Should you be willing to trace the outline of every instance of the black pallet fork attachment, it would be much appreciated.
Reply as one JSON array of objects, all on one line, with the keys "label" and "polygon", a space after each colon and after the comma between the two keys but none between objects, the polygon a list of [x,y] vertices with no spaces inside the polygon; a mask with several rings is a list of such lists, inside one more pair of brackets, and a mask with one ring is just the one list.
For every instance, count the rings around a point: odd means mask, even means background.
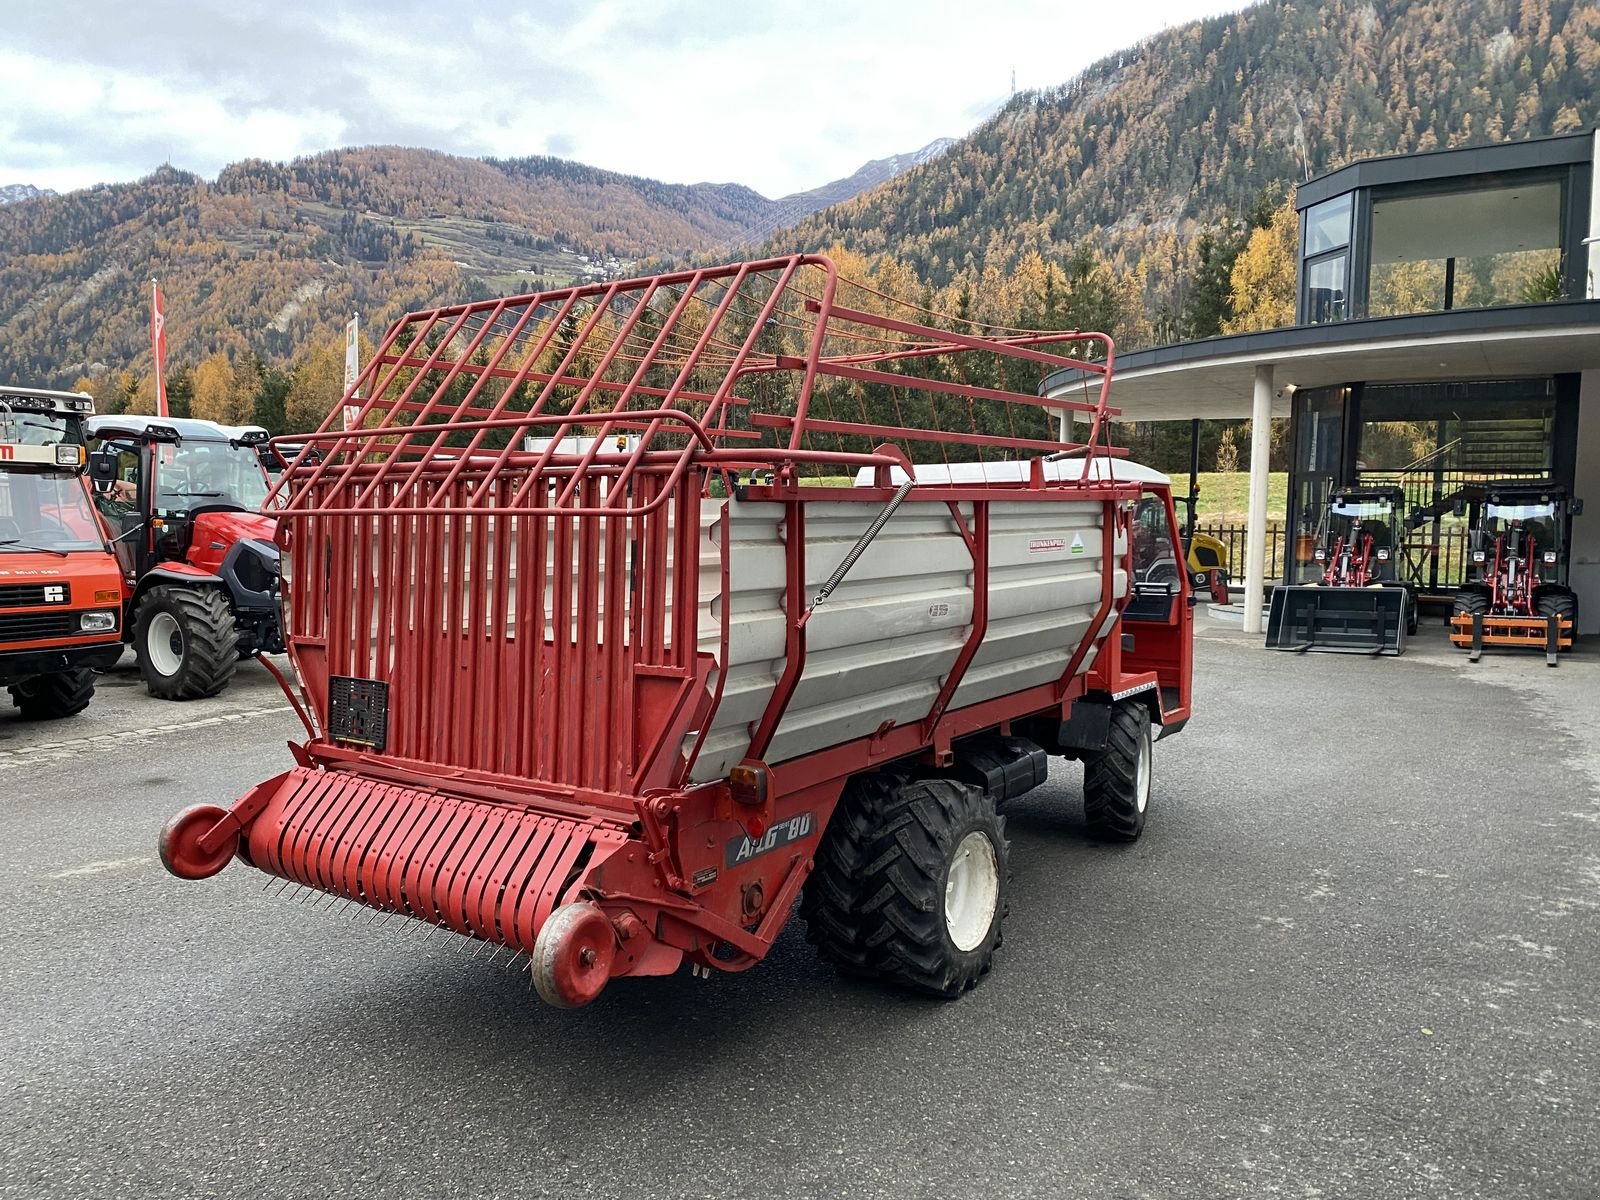
[{"label": "black pallet fork attachment", "polygon": [[1397,656],[1405,652],[1409,594],[1405,588],[1379,586],[1362,588],[1309,585],[1281,585],[1273,588],[1267,634],[1267,648],[1296,652],[1317,651]]}]

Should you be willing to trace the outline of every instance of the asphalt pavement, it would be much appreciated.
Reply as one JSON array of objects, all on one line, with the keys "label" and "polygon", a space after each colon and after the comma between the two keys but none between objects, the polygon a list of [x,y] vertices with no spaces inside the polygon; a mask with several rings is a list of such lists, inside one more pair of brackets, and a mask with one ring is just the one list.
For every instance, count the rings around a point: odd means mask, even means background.
[{"label": "asphalt pavement", "polygon": [[285,765],[298,724],[261,666],[248,663],[223,698],[182,706],[147,698],[128,665],[111,675],[82,718],[37,726],[0,713],[0,1196],[30,1197],[261,1196],[1373,1197],[1593,1198],[1600,1190],[1600,656],[1583,651],[1552,672],[1537,655],[1492,657],[1471,668],[1435,627],[1401,660],[1274,654],[1219,626],[1197,642],[1196,716],[1183,735],[1158,745],[1152,818],[1135,847],[1095,846],[1082,837],[1080,767],[1058,763],[1047,786],[1010,806],[1012,907],[994,973],[959,1002],[910,998],[835,977],[790,926],[765,962],[745,974],[615,982],[591,1008],[562,1013],[537,1002],[525,976],[444,942],[275,896],[241,863],[200,884],[169,878],[153,852],[160,824],[185,804],[228,801]]}]

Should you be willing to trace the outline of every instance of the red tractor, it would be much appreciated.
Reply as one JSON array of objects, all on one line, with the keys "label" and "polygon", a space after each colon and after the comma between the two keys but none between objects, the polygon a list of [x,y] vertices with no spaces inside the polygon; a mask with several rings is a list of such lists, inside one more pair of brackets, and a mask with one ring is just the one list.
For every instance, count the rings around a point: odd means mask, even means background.
[{"label": "red tractor", "polygon": [[[747,970],[766,956],[798,905],[812,942],[836,968],[939,997],[958,997],[991,970],[1011,894],[1003,804],[1043,782],[1050,756],[1083,762],[1083,827],[1097,839],[1130,843],[1143,833],[1153,798],[1153,746],[1190,719],[1193,618],[1187,572],[1152,568],[1182,561],[1170,483],[1104,451],[1112,346],[1103,334],[1052,332],[989,338],[846,305],[828,259],[792,256],[422,311],[398,321],[358,382],[360,419],[343,431],[330,419],[283,475],[284,622],[306,736],[286,768],[225,808],[205,803],[174,816],[158,839],[164,865],[182,879],[210,877],[235,859],[297,885],[461,934],[527,965],[540,996],[565,1007],[592,1001],[612,978]],[[1087,399],[1072,402],[966,383],[965,360],[1003,380],[997,362],[1083,374]],[[1088,445],[1066,448],[1052,434],[1061,409],[1089,416]],[[816,475],[855,476],[855,486],[820,486]]]},{"label": "red tractor", "polygon": [[1572,647],[1578,616],[1577,597],[1568,584],[1568,524],[1582,503],[1569,498],[1564,488],[1543,484],[1507,483],[1489,485],[1480,504],[1473,506],[1478,516],[1469,532],[1470,576],[1457,593],[1452,617],[1451,642],[1470,651],[1475,663],[1486,645],[1543,649],[1549,666],[1557,665],[1558,652]]},{"label": "red tractor", "polygon": [[25,719],[52,719],[73,715],[87,707],[95,691],[95,671],[113,666],[122,652],[120,573],[94,513],[82,474],[83,452],[79,423],[94,410],[88,395],[0,386],[0,681]]},{"label": "red tractor", "polygon": [[91,445],[89,466],[98,505],[123,570],[124,629],[151,695],[183,701],[218,694],[228,685],[240,659],[284,650],[278,614],[279,555],[273,518],[260,512],[270,489],[260,456],[269,434],[259,427],[230,427],[200,420],[132,415],[95,417],[84,426]]}]

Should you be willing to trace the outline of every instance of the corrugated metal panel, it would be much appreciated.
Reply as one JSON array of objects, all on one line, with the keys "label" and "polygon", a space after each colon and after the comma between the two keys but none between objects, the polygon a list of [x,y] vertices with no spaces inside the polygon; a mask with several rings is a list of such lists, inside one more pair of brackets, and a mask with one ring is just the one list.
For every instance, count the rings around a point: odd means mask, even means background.
[{"label": "corrugated metal panel", "polygon": [[[909,502],[900,509],[807,627],[807,666],[766,757],[774,763],[871,734],[887,721],[902,725],[925,717],[970,631],[973,609],[972,561],[964,541],[944,502]],[[991,506],[990,630],[953,702],[959,707],[1058,678],[1084,634],[1101,597],[1101,507],[1097,502],[1066,501],[1056,504],[999,501]],[[729,658],[722,699],[693,775],[697,782],[721,777],[741,756],[783,670],[785,648],[783,507],[776,503],[729,503]],[[814,501],[806,505],[808,601],[878,512],[874,505]],[[702,597],[720,592],[720,522],[702,552]],[[701,649],[717,652],[722,602],[716,599],[702,609]],[[1125,591],[1126,579],[1119,570],[1114,585]],[[961,506],[970,524],[971,505]]]}]

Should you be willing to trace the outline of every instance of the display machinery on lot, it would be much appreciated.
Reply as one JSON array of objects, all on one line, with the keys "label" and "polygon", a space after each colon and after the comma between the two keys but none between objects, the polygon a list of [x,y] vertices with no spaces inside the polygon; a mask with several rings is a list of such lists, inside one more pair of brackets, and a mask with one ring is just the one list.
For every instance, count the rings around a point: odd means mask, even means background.
[{"label": "display machinery on lot", "polygon": [[82,420],[93,413],[93,399],[85,394],[6,386],[0,387],[0,681],[25,719],[58,718],[80,713],[92,700],[96,670],[113,666],[121,654],[120,572],[95,517],[83,476]]},{"label": "display machinery on lot", "polygon": [[[298,438],[326,453],[297,460],[280,481],[286,634],[306,736],[291,767],[225,808],[206,804],[179,813],[160,834],[162,861],[180,878],[208,877],[236,857],[287,882],[451,930],[528,960],[538,994],[558,1005],[586,1003],[613,977],[742,970],[763,959],[799,901],[811,941],[836,966],[944,997],[958,995],[991,968],[1011,892],[1001,804],[1044,781],[1049,753],[1082,760],[1089,832],[1123,842],[1141,835],[1151,794],[1152,742],[1189,719],[1193,621],[1187,573],[1142,583],[1129,521],[1146,498],[1165,559],[1181,561],[1169,486],[1063,457],[1052,419],[1065,404],[1090,416],[1089,450],[1098,450],[1110,409],[1111,341],[1098,333],[974,335],[936,328],[839,278],[828,259],[795,256],[430,310],[400,319],[358,382],[361,428]],[[1084,400],[1070,403],[968,381],[1071,367],[1084,375]],[[813,487],[808,478],[866,469],[863,487]]]},{"label": "display machinery on lot", "polygon": [[1314,650],[1393,655],[1403,654],[1407,636],[1416,634],[1418,623],[1417,597],[1411,586],[1398,580],[1398,534],[1404,511],[1404,492],[1396,486],[1338,488],[1329,494],[1313,547],[1313,560],[1321,577],[1312,583],[1276,586],[1272,593],[1267,636],[1268,648],[1299,651]]},{"label": "display machinery on lot", "polygon": [[1559,652],[1571,648],[1578,615],[1577,599],[1567,582],[1570,517],[1581,511],[1581,501],[1569,499],[1565,489],[1547,484],[1508,482],[1488,485],[1474,511],[1478,515],[1469,533],[1470,574],[1455,598],[1450,637],[1453,644],[1468,649],[1475,663],[1486,645],[1544,650],[1548,665],[1557,666]]},{"label": "display machinery on lot", "polygon": [[273,518],[261,513],[269,487],[260,457],[269,437],[264,428],[222,426],[211,421],[131,415],[93,417],[84,427],[92,448],[88,459],[100,508],[123,568],[124,627],[150,694],[166,699],[185,700],[215,695],[229,684],[239,659],[284,649],[278,615],[278,549]]}]

